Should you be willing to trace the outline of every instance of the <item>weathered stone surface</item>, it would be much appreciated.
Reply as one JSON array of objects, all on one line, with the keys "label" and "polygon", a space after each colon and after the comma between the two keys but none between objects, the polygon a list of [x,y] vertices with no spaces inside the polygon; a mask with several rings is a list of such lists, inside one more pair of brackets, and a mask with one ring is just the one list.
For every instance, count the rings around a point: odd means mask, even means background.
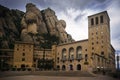
[{"label": "weathered stone surface", "polygon": [[23,42],[27,41],[31,41],[32,43],[33,40],[31,36],[29,35],[28,34],[27,29],[23,29],[21,33],[22,34],[21,37],[22,41],[25,41]]},{"label": "weathered stone surface", "polygon": [[46,9],[42,11],[44,20],[47,26],[49,33],[52,35],[58,36],[57,27],[56,29],[56,24],[58,20],[56,16],[54,11],[49,8]]},{"label": "weathered stone surface", "polygon": [[0,45],[4,44],[4,45],[0,47],[1,48],[5,48],[12,47],[9,45],[12,45],[13,46],[15,41],[20,40],[27,42],[34,42],[35,44],[40,46],[40,44],[43,40],[47,39],[49,42],[49,46],[53,44],[51,43],[57,42],[58,44],[61,43],[66,43],[74,41],[70,35],[65,31],[66,25],[65,21],[63,20],[58,20],[56,14],[55,16],[55,12],[52,9],[48,8],[44,10],[40,11],[34,4],[30,3],[29,2],[26,6],[26,11],[25,13],[21,11],[17,10],[9,10],[8,8],[1,6],[0,7]]},{"label": "weathered stone surface", "polygon": [[57,25],[57,28],[59,33],[60,41],[61,43],[65,43],[68,42],[67,36],[67,32],[65,30],[66,25],[65,21],[61,20],[59,21],[58,21],[56,25]]},{"label": "weathered stone surface", "polygon": [[[40,11],[34,4],[30,3],[26,5],[26,12],[21,22],[23,28],[24,28],[21,34],[21,37],[22,41],[31,41],[30,36],[32,39],[32,35],[31,37],[29,33],[31,33],[35,35],[36,34],[39,32],[39,34],[47,34],[48,33],[45,23],[43,21],[42,16]],[[28,40],[24,39],[26,36],[29,36],[29,39]],[[25,28],[25,32],[24,34],[24,30]]]},{"label": "weathered stone surface", "polygon": [[13,48],[14,43],[15,41],[20,39],[20,38],[19,35],[20,37],[20,33],[21,27],[20,22],[24,14],[22,11],[16,10],[11,10],[7,8],[0,5],[0,46],[1,44],[0,48]]}]

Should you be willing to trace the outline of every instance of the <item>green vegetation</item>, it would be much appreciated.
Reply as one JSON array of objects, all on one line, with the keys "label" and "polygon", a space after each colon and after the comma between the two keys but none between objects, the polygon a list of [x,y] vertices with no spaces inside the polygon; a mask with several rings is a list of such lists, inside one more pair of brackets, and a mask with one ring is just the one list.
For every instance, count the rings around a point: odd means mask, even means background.
[{"label": "green vegetation", "polygon": [[51,36],[50,34],[43,34],[43,36],[45,40],[45,41],[42,46],[46,48],[50,48],[49,49],[51,48],[53,44],[58,44],[59,42],[59,37],[53,36],[55,35]]},{"label": "green vegetation", "polygon": [[45,59],[39,59],[38,62],[38,66],[39,70],[49,70],[53,69],[53,65],[54,63],[52,59],[51,60]]}]

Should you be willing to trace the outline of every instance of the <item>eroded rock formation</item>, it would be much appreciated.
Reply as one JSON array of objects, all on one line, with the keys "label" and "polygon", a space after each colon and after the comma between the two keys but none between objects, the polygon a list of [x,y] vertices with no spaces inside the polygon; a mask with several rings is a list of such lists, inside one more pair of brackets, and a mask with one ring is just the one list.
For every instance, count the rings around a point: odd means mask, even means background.
[{"label": "eroded rock formation", "polygon": [[20,40],[21,25],[20,23],[22,18],[24,14],[24,12],[17,10],[11,10],[5,7],[0,5],[0,48],[13,48],[14,46],[14,42],[18,40]]},{"label": "eroded rock formation", "polygon": [[[37,37],[38,38],[40,38],[40,35],[43,34],[51,34],[49,35],[59,37],[59,43],[64,43],[71,42],[73,41],[72,37],[68,37],[68,35],[66,31],[65,32],[66,24],[64,20],[58,20],[56,14],[55,16],[55,12],[52,9],[48,8],[44,10],[40,11],[34,4],[30,3],[26,5],[26,12],[21,22],[23,29],[21,33],[21,37],[22,41],[32,41],[36,42]],[[35,34],[39,34],[39,37],[38,35]],[[34,39],[35,37],[36,39]]]},{"label": "eroded rock formation", "polygon": [[[42,16],[40,11],[34,4],[30,3],[26,5],[26,12],[21,22],[22,26],[23,30],[22,28],[21,35],[21,37],[22,41],[26,41],[24,42],[29,41],[33,41],[33,36],[34,36],[39,33],[40,34],[47,34],[47,32],[48,34],[47,29],[44,22],[43,21]],[[34,42],[36,42],[35,40]]]},{"label": "eroded rock formation", "polygon": [[17,10],[11,10],[7,8],[0,5],[0,46],[1,44],[0,48],[13,48],[14,46],[14,42],[19,40],[26,42],[34,42],[36,46],[37,45],[40,46],[40,43],[43,42],[45,41],[43,40],[48,40],[47,45],[51,46],[52,44],[57,42],[57,44],[64,43],[66,43],[74,41],[70,35],[65,31],[66,25],[65,21],[63,20],[58,20],[56,15],[54,11],[52,9],[48,8],[44,10],[40,11],[41,10],[37,8],[36,5],[32,4],[33,3],[28,3],[26,6],[26,11],[25,13],[21,11]]}]

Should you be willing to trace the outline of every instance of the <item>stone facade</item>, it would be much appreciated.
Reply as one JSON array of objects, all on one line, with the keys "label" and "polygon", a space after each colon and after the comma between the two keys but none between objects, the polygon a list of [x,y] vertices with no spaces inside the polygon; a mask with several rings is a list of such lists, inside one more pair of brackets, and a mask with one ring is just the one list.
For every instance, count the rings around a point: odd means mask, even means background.
[{"label": "stone facade", "polygon": [[56,68],[61,70],[65,70],[67,71],[72,70],[77,71],[75,70],[90,71],[110,71],[110,70],[114,71],[115,69],[115,51],[111,44],[110,37],[110,20],[108,15],[106,11],[99,13],[94,15],[88,16],[88,26],[89,36],[88,40],[86,40],[78,41],[70,43],[58,45],[56,47]]},{"label": "stone facade", "polygon": [[16,42],[15,44],[13,58],[13,67],[18,68],[32,68],[33,66],[33,52],[34,48],[33,43],[23,42]]},{"label": "stone facade", "polygon": [[36,70],[37,69],[39,68],[39,64],[42,64],[42,61],[44,58],[45,62],[48,61],[53,61],[53,55],[51,53],[51,49],[40,49],[42,50],[38,49],[34,49],[34,56],[33,60],[34,58],[34,63],[33,64]]},{"label": "stone facade", "polygon": [[33,42],[37,45],[39,45],[42,40],[46,38],[42,35],[47,34],[51,35],[49,36],[54,36],[58,38],[59,38],[59,43],[66,43],[74,41],[70,35],[70,34],[67,33],[65,29],[66,27],[66,22],[63,20],[58,20],[57,15],[56,17],[55,11],[49,8],[48,8],[44,10],[39,10],[34,4],[30,3],[29,2],[26,6],[26,11],[21,21],[22,28],[21,33],[21,40],[24,42]]},{"label": "stone facade", "polygon": [[20,69],[24,68],[27,69],[35,69],[39,68],[38,65],[43,63],[41,62],[43,61],[39,62],[41,59],[42,61],[44,56],[44,60],[48,60],[46,61],[50,60],[53,61],[53,56],[51,54],[51,49],[38,49],[34,48],[34,47],[33,43],[23,42],[16,42],[15,45],[13,56],[13,67],[17,69],[20,68]]},{"label": "stone facade", "polygon": [[[88,22],[89,38],[89,55],[90,53],[89,57],[91,57],[92,61],[91,66],[94,68],[92,69],[103,70],[110,69],[114,70],[115,68],[115,51],[111,44],[110,35],[110,21],[109,17],[107,13],[107,11],[105,11],[103,12],[89,16],[88,17]],[[93,64],[94,62],[94,66]]]},{"label": "stone facade", "polygon": [[[13,67],[20,68],[39,68],[43,66],[39,64],[43,63],[38,61],[47,60],[48,63],[49,61],[49,60],[53,62],[52,64],[53,66],[46,64],[47,65],[53,68],[58,70],[69,71],[115,71],[115,49],[112,47],[110,37],[110,20],[108,15],[106,11],[103,12],[89,16],[88,17],[88,34],[89,38],[84,40],[79,41],[75,41],[67,43],[56,44],[52,46],[52,49],[38,49],[34,48],[34,44],[30,42],[16,42],[14,47],[13,60]],[[66,34],[64,30],[66,25],[64,21],[59,21],[58,26],[56,27],[61,27],[59,31],[60,32],[64,35],[65,34]]]},{"label": "stone facade", "polygon": [[87,69],[87,65],[84,63],[88,60],[88,56],[87,58],[89,52],[88,51],[88,40],[81,40],[83,41],[78,41],[71,43],[59,45],[57,46],[56,59],[56,68],[59,70],[64,70],[68,71],[72,70],[76,71],[79,70],[86,71]]}]

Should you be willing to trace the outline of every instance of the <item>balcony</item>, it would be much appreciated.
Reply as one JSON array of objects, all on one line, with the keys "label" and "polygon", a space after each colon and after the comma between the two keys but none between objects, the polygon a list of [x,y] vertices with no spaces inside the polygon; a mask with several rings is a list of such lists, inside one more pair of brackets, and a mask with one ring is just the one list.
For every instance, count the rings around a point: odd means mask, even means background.
[{"label": "balcony", "polygon": [[73,58],[68,58],[68,61],[73,61],[75,59]]},{"label": "balcony", "polygon": [[66,58],[62,58],[61,61],[67,61],[67,59]]},{"label": "balcony", "polygon": [[90,63],[86,61],[85,60],[84,65],[88,65]]},{"label": "balcony", "polygon": [[76,57],[76,60],[82,60],[84,58],[80,57]]}]

